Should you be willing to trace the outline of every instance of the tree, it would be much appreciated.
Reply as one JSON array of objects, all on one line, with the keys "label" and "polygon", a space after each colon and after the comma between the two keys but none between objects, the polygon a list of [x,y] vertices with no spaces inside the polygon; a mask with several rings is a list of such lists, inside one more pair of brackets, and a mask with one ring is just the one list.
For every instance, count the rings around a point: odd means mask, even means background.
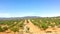
[{"label": "tree", "polygon": [[4,32],[3,28],[0,26],[0,32]]},{"label": "tree", "polygon": [[3,27],[4,30],[8,30],[8,27]]},{"label": "tree", "polygon": [[42,27],[44,31],[45,30],[49,27],[48,26],[46,23],[42,23],[41,25],[41,29]]},{"label": "tree", "polygon": [[15,34],[17,32],[19,32],[19,28],[18,28],[15,27],[11,29],[14,33]]}]

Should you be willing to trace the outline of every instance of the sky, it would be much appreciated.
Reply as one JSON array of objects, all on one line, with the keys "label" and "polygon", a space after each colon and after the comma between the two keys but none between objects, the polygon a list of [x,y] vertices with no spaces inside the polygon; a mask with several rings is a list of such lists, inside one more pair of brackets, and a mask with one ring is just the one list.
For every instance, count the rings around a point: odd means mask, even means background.
[{"label": "sky", "polygon": [[0,17],[18,17],[31,16],[35,16],[48,17],[56,16],[60,16],[60,0],[0,0]]}]

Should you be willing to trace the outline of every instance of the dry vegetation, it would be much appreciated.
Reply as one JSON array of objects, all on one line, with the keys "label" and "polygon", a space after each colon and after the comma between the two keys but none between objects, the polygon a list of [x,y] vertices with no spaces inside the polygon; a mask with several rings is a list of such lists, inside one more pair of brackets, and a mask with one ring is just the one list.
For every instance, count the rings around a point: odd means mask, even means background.
[{"label": "dry vegetation", "polygon": [[60,17],[46,17],[42,18],[34,18],[22,19],[9,20],[0,20],[0,34],[60,34]]}]

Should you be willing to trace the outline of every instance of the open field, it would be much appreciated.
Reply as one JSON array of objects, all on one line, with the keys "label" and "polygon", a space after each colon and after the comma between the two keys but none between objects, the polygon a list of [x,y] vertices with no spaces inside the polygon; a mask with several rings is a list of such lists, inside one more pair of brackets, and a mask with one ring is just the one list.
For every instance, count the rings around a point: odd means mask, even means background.
[{"label": "open field", "polygon": [[18,19],[6,20],[0,20],[0,34],[60,34],[60,17],[44,17],[42,18],[30,18],[22,19]]}]

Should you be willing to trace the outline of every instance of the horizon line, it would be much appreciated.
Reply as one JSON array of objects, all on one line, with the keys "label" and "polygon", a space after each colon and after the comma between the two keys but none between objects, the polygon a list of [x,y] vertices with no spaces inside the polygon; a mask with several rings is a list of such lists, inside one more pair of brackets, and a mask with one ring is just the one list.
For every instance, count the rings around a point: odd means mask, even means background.
[{"label": "horizon line", "polygon": [[[13,16],[15,17],[12,16],[10,17],[0,17],[1,18],[10,18],[21,17],[35,17],[33,16]],[[60,17],[58,16],[34,16],[37,17]]]}]

